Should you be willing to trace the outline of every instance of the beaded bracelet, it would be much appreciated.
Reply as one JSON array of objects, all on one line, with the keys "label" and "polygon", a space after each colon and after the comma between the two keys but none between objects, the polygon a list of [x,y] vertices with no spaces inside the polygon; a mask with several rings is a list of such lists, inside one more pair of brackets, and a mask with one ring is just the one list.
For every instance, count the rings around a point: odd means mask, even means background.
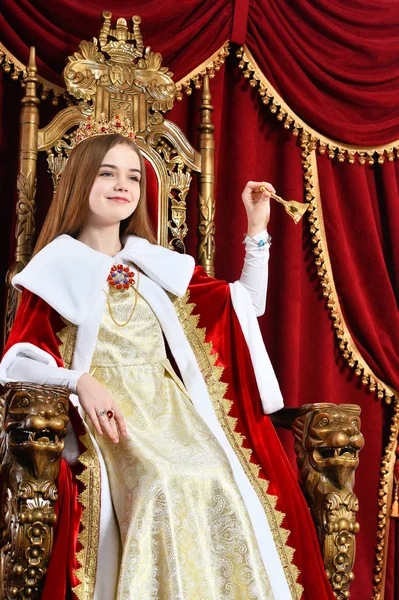
[{"label": "beaded bracelet", "polygon": [[246,244],[254,245],[259,249],[264,249],[266,246],[270,248],[272,240],[272,235],[268,234],[266,239],[255,240],[255,239],[247,234],[244,234],[244,238],[243,243]]}]

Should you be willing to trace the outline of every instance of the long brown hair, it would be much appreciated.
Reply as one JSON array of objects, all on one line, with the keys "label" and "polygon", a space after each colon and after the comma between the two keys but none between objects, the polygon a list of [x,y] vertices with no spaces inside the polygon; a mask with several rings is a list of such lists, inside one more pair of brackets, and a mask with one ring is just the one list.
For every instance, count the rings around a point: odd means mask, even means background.
[{"label": "long brown hair", "polygon": [[156,237],[148,216],[146,197],[146,170],[142,153],[133,141],[119,134],[110,134],[97,136],[83,140],[72,150],[62,175],[34,250],[34,255],[59,235],[64,233],[76,237],[89,215],[89,196],[96,176],[102,163],[104,157],[110,149],[119,144],[125,144],[135,151],[139,158],[141,172],[140,185],[140,196],[138,204],[132,215],[120,223],[120,238],[132,233],[156,244]]}]

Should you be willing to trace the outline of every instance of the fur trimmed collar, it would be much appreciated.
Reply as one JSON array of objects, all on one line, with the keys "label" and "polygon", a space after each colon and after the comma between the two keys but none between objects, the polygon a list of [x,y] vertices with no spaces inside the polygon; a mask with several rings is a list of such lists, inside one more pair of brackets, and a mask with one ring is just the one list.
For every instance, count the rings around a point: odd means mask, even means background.
[{"label": "fur trimmed collar", "polygon": [[136,236],[129,236],[124,248],[116,255],[112,257],[92,249],[69,235],[63,234],[55,239],[38,253],[28,264],[23,271],[15,276],[11,282],[17,290],[27,289],[44,300],[62,316],[77,326],[84,321],[105,284],[112,265],[130,261],[136,265],[151,279],[165,290],[179,296],[184,296],[191,279],[195,265],[194,259],[187,255],[182,255],[149,242]]}]

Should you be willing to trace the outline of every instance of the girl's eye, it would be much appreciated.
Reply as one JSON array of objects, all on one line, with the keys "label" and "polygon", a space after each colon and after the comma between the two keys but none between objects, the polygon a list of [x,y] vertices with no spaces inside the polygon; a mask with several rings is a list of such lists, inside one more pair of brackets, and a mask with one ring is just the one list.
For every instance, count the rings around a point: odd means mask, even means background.
[{"label": "girl's eye", "polygon": [[131,180],[136,182],[140,182],[140,178],[137,176],[131,176],[130,179]]},{"label": "girl's eye", "polygon": [[101,172],[99,175],[99,176],[104,177],[113,176],[113,173],[109,172]]}]

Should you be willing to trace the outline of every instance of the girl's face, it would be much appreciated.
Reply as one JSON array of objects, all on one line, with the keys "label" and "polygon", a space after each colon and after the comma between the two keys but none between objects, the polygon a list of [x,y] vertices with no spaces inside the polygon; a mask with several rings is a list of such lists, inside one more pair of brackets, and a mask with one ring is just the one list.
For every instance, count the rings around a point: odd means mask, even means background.
[{"label": "girl's face", "polygon": [[137,206],[140,195],[140,182],[141,174],[139,157],[134,150],[125,144],[118,144],[109,150],[103,159],[102,163],[94,181],[89,197],[89,224],[96,226],[107,226],[117,224],[131,216]]}]

